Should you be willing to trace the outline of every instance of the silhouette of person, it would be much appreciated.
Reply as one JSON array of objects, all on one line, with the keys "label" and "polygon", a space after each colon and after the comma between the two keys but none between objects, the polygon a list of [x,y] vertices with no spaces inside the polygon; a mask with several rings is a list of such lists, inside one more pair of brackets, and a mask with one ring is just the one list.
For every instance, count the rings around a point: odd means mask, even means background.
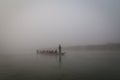
[{"label": "silhouette of person", "polygon": [[60,44],[59,45],[58,50],[59,48],[59,53],[61,53],[62,48]]},{"label": "silhouette of person", "polygon": [[61,53],[61,49],[62,49],[61,45],[59,44],[58,50],[59,48],[59,53]]}]

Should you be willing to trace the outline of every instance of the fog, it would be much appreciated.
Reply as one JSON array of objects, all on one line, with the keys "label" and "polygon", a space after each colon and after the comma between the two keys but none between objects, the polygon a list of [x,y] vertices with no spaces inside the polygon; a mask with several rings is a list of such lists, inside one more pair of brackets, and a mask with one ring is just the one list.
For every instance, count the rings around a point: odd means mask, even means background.
[{"label": "fog", "polygon": [[14,49],[19,48],[24,49],[29,47],[30,48],[37,48],[54,47],[58,45],[58,44],[62,44],[63,46],[80,45],[97,44],[116,43],[120,42],[120,35],[119,37],[120,31],[119,33],[120,27],[120,0],[0,0],[0,47],[2,50],[5,49]]}]

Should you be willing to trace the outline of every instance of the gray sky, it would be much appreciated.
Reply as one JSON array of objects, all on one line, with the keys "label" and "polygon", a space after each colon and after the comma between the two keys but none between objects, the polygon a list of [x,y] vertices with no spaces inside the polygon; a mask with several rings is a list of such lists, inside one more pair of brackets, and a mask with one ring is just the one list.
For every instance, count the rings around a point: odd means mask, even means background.
[{"label": "gray sky", "polygon": [[119,33],[120,27],[120,0],[0,0],[0,44],[2,48],[11,47],[32,47],[38,47],[55,46],[59,44],[59,43],[65,46],[74,45],[78,45],[97,44],[102,44],[112,42],[116,42],[114,43],[120,42],[120,35],[119,37],[120,31]]}]

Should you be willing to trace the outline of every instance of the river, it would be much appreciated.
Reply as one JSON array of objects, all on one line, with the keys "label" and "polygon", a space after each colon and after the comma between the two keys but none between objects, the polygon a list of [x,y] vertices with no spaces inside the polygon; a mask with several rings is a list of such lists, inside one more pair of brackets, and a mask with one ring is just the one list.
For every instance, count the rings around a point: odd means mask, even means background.
[{"label": "river", "polygon": [[5,53],[3,54],[1,51],[0,56],[0,80],[120,80],[120,50],[76,50],[78,51],[72,50],[65,50],[66,54],[62,56],[61,55],[61,59],[59,59],[59,56],[55,55],[41,54],[37,54],[35,49],[31,51],[20,51]]}]

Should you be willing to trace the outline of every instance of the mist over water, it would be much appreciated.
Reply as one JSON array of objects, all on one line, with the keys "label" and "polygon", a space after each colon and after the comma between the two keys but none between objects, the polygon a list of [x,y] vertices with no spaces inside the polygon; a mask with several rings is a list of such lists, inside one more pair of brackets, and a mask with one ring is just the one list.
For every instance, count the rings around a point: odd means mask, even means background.
[{"label": "mist over water", "polygon": [[[119,34],[120,26],[120,1],[118,0],[59,0],[61,1],[55,0],[0,0],[0,80],[120,80],[120,67],[119,63],[120,59],[120,38]],[[66,54],[61,56],[57,55],[49,54],[37,54],[35,50],[53,50],[57,49],[59,44],[61,44],[63,49],[62,50]]]},{"label": "mist over water", "polygon": [[59,44],[61,44],[65,46],[78,45],[99,44],[114,43],[118,43],[120,42],[119,31],[120,27],[119,26],[119,21],[120,17],[119,13],[120,13],[119,7],[120,1],[118,0],[112,1],[114,0],[105,0],[107,1],[101,0],[100,1],[96,0],[88,1],[90,0],[82,1],[84,0],[77,1],[79,0],[72,1],[74,0],[66,1],[58,1],[54,0],[50,1],[49,0],[41,1],[43,0],[37,1],[38,0],[32,1],[34,0],[27,1],[11,0],[13,1],[4,0],[6,1],[1,0],[0,3],[1,3],[0,7],[0,24],[0,41],[1,47],[6,48],[13,48],[13,49],[17,47],[20,48],[28,48],[26,47],[36,48],[40,47],[40,48],[48,46],[49,47],[53,46],[54,47]]}]

